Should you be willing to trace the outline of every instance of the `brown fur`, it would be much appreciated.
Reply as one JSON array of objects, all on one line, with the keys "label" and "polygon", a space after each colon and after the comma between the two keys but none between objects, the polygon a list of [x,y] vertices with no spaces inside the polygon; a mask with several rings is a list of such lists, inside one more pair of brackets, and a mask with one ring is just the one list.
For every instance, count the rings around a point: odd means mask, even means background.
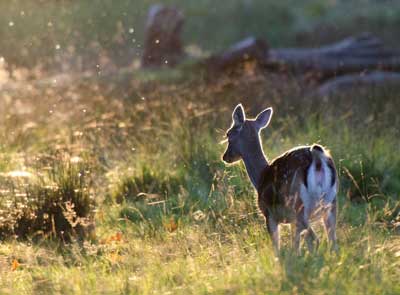
[{"label": "brown fur", "polygon": [[[268,218],[271,214],[277,223],[285,223],[292,222],[296,217],[296,212],[302,211],[302,202],[295,190],[291,188],[296,187],[302,181],[307,187],[307,172],[312,162],[313,158],[311,150],[315,147],[321,148],[317,145],[313,146],[299,147],[288,151],[274,159],[264,171],[260,182],[260,186],[257,191],[258,193],[258,206],[263,215]],[[331,170],[332,176],[332,185],[335,183],[336,171],[333,160],[330,156],[328,159],[328,166]]]}]

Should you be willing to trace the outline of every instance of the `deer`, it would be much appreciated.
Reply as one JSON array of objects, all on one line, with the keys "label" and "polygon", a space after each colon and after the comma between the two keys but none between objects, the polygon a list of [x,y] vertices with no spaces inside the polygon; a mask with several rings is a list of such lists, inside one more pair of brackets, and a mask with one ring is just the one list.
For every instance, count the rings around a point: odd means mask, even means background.
[{"label": "deer", "polygon": [[280,247],[279,224],[290,224],[292,235],[292,245],[298,255],[301,250],[300,244],[303,234],[309,251],[313,252],[319,245],[319,239],[310,224],[315,221],[323,221],[331,250],[338,250],[337,244],[336,229],[338,178],[334,162],[328,150],[319,144],[295,147],[285,152],[270,162],[265,156],[260,135],[261,131],[269,125],[273,112],[271,107],[265,109],[257,115],[255,119],[247,119],[242,104],[238,104],[232,114],[232,124],[226,133],[227,147],[222,157],[223,161],[228,164],[234,164],[243,160],[248,176],[258,195],[257,202],[258,207],[265,219],[267,230],[273,243],[275,251],[279,253]]}]

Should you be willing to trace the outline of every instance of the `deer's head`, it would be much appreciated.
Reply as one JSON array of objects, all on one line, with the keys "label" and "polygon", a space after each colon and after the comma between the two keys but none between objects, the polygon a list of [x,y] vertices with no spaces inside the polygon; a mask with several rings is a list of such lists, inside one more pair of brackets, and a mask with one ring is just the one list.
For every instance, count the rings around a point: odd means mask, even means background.
[{"label": "deer's head", "polygon": [[234,163],[249,155],[251,156],[255,150],[261,148],[260,137],[260,130],[268,126],[273,112],[272,108],[268,108],[259,113],[255,119],[246,119],[245,113],[242,105],[238,104],[235,108],[232,114],[232,124],[226,133],[228,144],[227,148],[222,158],[225,163]]}]

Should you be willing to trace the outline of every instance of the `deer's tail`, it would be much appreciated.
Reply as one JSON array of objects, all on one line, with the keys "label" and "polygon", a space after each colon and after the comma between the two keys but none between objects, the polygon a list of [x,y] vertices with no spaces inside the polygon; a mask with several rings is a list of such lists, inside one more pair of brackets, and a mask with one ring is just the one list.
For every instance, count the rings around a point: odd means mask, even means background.
[{"label": "deer's tail", "polygon": [[336,171],[334,167],[333,162],[329,153],[325,148],[317,144],[315,144],[310,147],[310,149],[312,156],[312,162],[310,168],[308,172],[308,177],[309,183],[311,187],[319,187],[323,190],[327,189],[334,185],[336,181]]}]

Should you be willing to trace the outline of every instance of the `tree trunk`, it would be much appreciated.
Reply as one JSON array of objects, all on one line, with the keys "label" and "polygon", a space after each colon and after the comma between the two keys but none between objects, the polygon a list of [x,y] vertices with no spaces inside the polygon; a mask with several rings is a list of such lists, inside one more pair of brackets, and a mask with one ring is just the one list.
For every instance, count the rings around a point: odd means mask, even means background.
[{"label": "tree trunk", "polygon": [[149,11],[146,27],[145,35],[144,50],[142,58],[142,67],[149,67],[173,66],[180,62],[183,57],[183,49],[181,39],[181,31],[184,20],[183,14],[177,8],[158,5],[153,5]]}]

